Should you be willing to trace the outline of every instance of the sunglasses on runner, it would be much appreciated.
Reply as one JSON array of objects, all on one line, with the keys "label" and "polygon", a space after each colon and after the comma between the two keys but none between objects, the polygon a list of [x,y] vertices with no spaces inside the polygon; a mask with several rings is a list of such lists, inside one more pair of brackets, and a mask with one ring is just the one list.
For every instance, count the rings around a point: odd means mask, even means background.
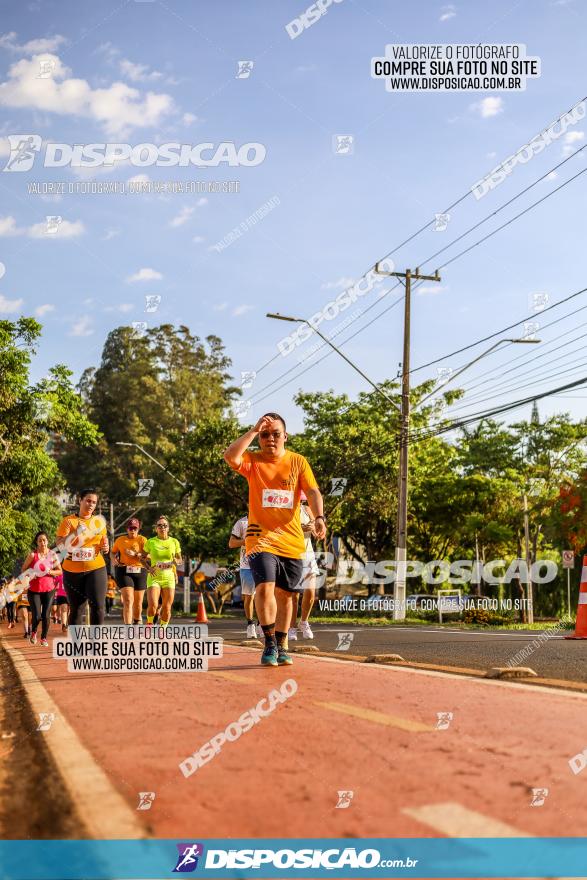
[{"label": "sunglasses on runner", "polygon": [[161,529],[161,528],[166,529],[170,528],[168,523],[157,523],[156,526],[156,528]]},{"label": "sunglasses on runner", "polygon": [[271,437],[278,439],[282,436],[282,432],[278,431],[272,432],[266,431],[264,431],[260,433],[260,435],[263,439],[267,439]]},{"label": "sunglasses on runner", "polygon": [[127,526],[127,531],[138,531],[138,527],[136,526]]}]

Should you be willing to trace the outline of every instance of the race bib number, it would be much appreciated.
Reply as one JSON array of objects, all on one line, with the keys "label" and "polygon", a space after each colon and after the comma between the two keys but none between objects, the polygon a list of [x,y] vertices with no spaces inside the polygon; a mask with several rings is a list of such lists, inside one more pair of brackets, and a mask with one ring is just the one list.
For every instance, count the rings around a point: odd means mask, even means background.
[{"label": "race bib number", "polygon": [[140,573],[141,570],[141,566],[128,566],[127,564],[126,569],[126,573],[133,574]]},{"label": "race bib number", "polygon": [[173,567],[173,562],[158,562],[155,567],[159,570],[164,570],[169,569]]},{"label": "race bib number", "polygon": [[262,506],[265,508],[276,508],[293,509],[294,494],[293,490],[285,490],[263,489],[262,502]]},{"label": "race bib number", "polygon": [[72,555],[72,560],[79,562],[86,562],[90,561],[94,559],[94,547],[84,547],[77,549],[73,550]]}]

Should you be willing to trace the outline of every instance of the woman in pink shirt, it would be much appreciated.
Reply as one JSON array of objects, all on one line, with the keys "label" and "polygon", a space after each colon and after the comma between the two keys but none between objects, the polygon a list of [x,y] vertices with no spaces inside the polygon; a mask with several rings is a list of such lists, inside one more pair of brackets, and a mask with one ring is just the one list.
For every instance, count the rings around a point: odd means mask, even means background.
[{"label": "woman in pink shirt", "polygon": [[63,575],[61,574],[54,579],[56,590],[54,602],[56,610],[57,620],[61,625],[62,632],[67,632],[69,607],[67,594],[64,587],[63,579]]},{"label": "woman in pink shirt", "polygon": [[50,550],[47,533],[41,531],[35,537],[34,544],[36,548],[24,562],[23,571],[29,568],[34,568],[42,574],[30,580],[28,588],[28,596],[32,614],[32,620],[30,642],[34,645],[37,641],[37,629],[40,620],[42,625],[41,634],[41,646],[48,646],[47,636],[49,627],[49,617],[55,591],[55,585],[54,578],[61,575],[62,571],[60,563],[54,551]]}]

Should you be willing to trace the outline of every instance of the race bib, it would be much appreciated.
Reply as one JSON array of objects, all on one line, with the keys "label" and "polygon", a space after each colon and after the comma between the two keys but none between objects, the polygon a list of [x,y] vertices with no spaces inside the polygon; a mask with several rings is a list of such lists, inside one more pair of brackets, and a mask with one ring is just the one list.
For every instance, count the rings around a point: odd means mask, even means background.
[{"label": "race bib", "polygon": [[127,565],[126,568],[126,573],[133,574],[140,573],[141,569],[141,566],[131,566]]},{"label": "race bib", "polygon": [[293,490],[285,490],[263,489],[262,502],[262,506],[265,508],[276,508],[293,509],[294,494]]},{"label": "race bib", "polygon": [[164,570],[169,569],[173,567],[173,562],[158,562],[155,567],[159,570]]},{"label": "race bib", "polygon": [[94,547],[82,547],[72,551],[72,560],[79,562],[87,562],[93,560],[95,555]]}]

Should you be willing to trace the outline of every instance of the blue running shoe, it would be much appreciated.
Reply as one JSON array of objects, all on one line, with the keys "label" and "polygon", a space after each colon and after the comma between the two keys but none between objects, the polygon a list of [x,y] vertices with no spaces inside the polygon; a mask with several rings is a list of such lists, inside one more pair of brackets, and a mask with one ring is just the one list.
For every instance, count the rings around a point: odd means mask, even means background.
[{"label": "blue running shoe", "polygon": [[286,665],[293,665],[293,661],[290,655],[286,652],[284,648],[279,648],[277,658],[277,665],[281,666]]},{"label": "blue running shoe", "polygon": [[275,668],[278,664],[278,649],[276,644],[271,644],[265,647],[264,652],[263,650],[261,661],[262,665],[274,666]]}]

